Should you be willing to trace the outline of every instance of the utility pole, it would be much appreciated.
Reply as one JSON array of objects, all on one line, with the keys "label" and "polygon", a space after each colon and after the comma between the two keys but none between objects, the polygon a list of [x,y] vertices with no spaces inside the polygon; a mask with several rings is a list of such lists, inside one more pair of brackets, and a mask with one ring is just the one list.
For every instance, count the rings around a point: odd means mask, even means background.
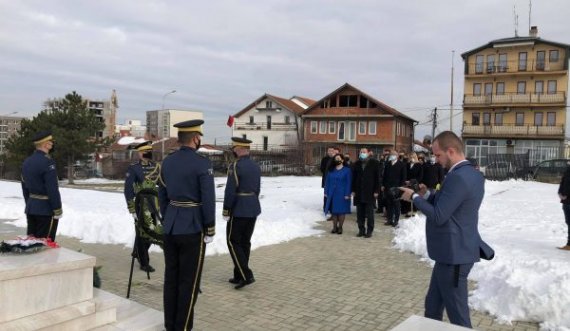
[{"label": "utility pole", "polygon": [[437,108],[438,107],[434,108],[432,115],[432,144],[435,137],[435,132],[437,125]]},{"label": "utility pole", "polygon": [[453,118],[454,98],[454,55],[455,51],[453,49],[452,53],[452,57],[451,76],[451,93],[450,112],[450,131],[453,131]]}]

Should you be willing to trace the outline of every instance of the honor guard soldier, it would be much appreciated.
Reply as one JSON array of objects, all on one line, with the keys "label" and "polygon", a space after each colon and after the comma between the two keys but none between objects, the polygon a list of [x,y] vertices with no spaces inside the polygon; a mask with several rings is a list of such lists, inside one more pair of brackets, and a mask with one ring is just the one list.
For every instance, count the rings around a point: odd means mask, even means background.
[{"label": "honor guard soldier", "polygon": [[164,304],[165,326],[167,330],[191,330],[193,326],[194,305],[196,304],[205,252],[205,244],[211,242],[215,233],[215,191],[212,164],[207,158],[196,153],[201,144],[202,128],[203,120],[192,120],[175,124],[174,127],[178,128],[178,140],[181,145],[180,149],[166,157],[162,164],[162,168],[159,183],[159,195],[160,207],[163,219],[165,266],[164,289]]},{"label": "honor guard soldier", "polygon": [[235,284],[235,289],[239,289],[256,281],[249,266],[249,260],[251,248],[251,240],[257,217],[261,212],[259,199],[261,171],[259,165],[249,157],[251,141],[244,138],[232,137],[233,144],[232,149],[234,155],[237,159],[229,168],[223,206],[223,218],[228,221],[226,232],[227,236],[227,243],[234,265],[233,278],[229,279],[230,283]]},{"label": "honor guard soldier", "polygon": [[25,212],[27,216],[27,234],[39,238],[48,238],[55,241],[58,224],[58,220],[62,217],[62,207],[61,198],[58,186],[58,180],[55,162],[49,155],[50,150],[54,148],[54,142],[53,137],[50,131],[43,131],[38,133],[32,138],[37,150],[23,162],[21,174],[23,195],[26,203]]},{"label": "honor guard soldier", "polygon": [[[135,146],[134,148],[138,153],[139,161],[132,163],[128,168],[124,188],[124,194],[128,208],[136,223],[138,219],[135,206],[135,196],[136,198],[135,186],[141,185],[146,181],[157,182],[160,171],[160,164],[152,161],[152,141],[146,141]],[[139,229],[135,226],[135,241],[133,254],[138,260],[140,265],[140,269],[147,272],[154,272],[155,270],[149,263],[149,257],[148,250],[151,244],[147,239],[141,237]]]}]

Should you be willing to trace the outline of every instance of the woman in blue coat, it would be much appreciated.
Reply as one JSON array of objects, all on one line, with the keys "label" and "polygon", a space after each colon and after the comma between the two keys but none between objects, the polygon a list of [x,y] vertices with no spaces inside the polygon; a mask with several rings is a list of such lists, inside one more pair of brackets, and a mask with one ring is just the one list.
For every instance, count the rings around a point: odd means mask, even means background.
[{"label": "woman in blue coat", "polygon": [[325,210],[324,208],[325,214],[332,214],[333,228],[331,232],[332,233],[342,234],[342,229],[345,218],[345,215],[350,213],[352,174],[350,168],[344,165],[344,159],[341,154],[337,154],[333,157],[333,161],[326,177],[324,191],[326,199]]}]

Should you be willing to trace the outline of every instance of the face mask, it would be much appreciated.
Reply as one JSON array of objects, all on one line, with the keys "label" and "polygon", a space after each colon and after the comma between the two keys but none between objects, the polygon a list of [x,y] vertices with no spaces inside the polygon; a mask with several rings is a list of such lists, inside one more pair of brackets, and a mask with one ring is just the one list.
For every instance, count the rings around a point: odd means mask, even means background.
[{"label": "face mask", "polygon": [[390,155],[388,159],[390,160],[388,161],[395,161],[396,160],[396,156],[394,155]]},{"label": "face mask", "polygon": [[432,158],[434,157],[430,158],[430,161],[435,164],[436,160],[436,158]]},{"label": "face mask", "polygon": [[341,160],[335,160],[335,164],[339,165],[343,163],[343,161]]},{"label": "face mask", "polygon": [[359,157],[361,160],[365,160],[368,156],[368,153],[360,153]]}]

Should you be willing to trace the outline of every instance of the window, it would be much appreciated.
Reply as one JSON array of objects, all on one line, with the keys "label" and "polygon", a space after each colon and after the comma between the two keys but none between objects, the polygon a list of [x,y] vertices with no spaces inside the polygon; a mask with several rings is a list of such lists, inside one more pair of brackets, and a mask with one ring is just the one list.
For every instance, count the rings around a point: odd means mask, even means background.
[{"label": "window", "polygon": [[505,83],[503,82],[497,82],[496,85],[496,94],[499,95],[504,95],[505,91]]},{"label": "window", "polygon": [[331,134],[335,134],[336,130],[336,126],[334,121],[329,121],[328,124],[328,133]]},{"label": "window", "polygon": [[524,113],[520,112],[517,112],[516,115],[516,126],[523,126],[524,124]]},{"label": "window", "polygon": [[356,123],[355,121],[352,121],[348,122],[348,134],[347,134],[349,142],[350,141],[355,141],[356,139]]},{"label": "window", "polygon": [[491,123],[491,113],[487,112],[484,112],[483,115],[483,125],[485,126],[489,126]]},{"label": "window", "polygon": [[325,121],[320,121],[319,124],[320,124],[319,127],[319,134],[326,134],[327,132],[327,122]]},{"label": "window", "polygon": [[358,103],[358,96],[356,95],[352,95],[350,96],[349,97],[349,105],[347,106],[352,107],[356,107]]},{"label": "window", "polygon": [[491,73],[495,72],[495,55],[488,55],[487,58],[487,73]]},{"label": "window", "polygon": [[265,108],[268,109],[274,108],[273,107],[272,101],[266,101],[265,104]]},{"label": "window", "polygon": [[555,126],[556,124],[556,113],[554,112],[548,112],[547,115],[547,126]]},{"label": "window", "polygon": [[361,135],[366,135],[366,132],[367,122],[361,121],[359,123],[358,130],[358,134]]},{"label": "window", "polygon": [[524,81],[519,81],[517,84],[517,94],[525,94],[526,92],[526,82]]},{"label": "window", "polygon": [[548,83],[548,88],[547,93],[550,94],[556,94],[557,90],[557,81],[555,80],[549,80]]},{"label": "window", "polygon": [[544,81],[535,81],[535,94],[543,94],[544,92]]},{"label": "window", "polygon": [[317,133],[317,129],[318,123],[317,121],[311,121],[311,134],[315,134]]},{"label": "window", "polygon": [[368,100],[365,96],[361,95],[360,98],[360,103],[359,107],[362,108],[368,108]]},{"label": "window", "polygon": [[475,72],[478,74],[479,74],[483,73],[483,69],[484,57],[483,55],[477,55],[476,58]]},{"label": "window", "polygon": [[340,95],[339,98],[339,107],[355,107],[357,106],[358,96],[356,95]]},{"label": "window", "polygon": [[536,70],[544,70],[545,68],[545,59],[546,55],[545,51],[537,51],[536,66]]},{"label": "window", "polygon": [[254,116],[249,116],[249,124],[254,124]]},{"label": "window", "polygon": [[519,59],[518,70],[521,71],[526,71],[527,69],[527,53],[525,52],[520,52],[519,55]]},{"label": "window", "polygon": [[554,62],[558,62],[559,60],[559,51],[557,50],[550,50],[549,55],[549,62],[553,63]]},{"label": "window", "polygon": [[290,124],[290,116],[285,116],[285,124]]},{"label": "window", "polygon": [[487,96],[492,95],[493,87],[493,83],[485,83],[485,96]]},{"label": "window", "polygon": [[472,113],[472,124],[473,126],[477,126],[480,125],[480,114],[479,112],[476,112]]},{"label": "window", "polygon": [[371,121],[369,122],[368,123],[368,134],[371,135],[376,135],[377,122],[375,121]]},{"label": "window", "polygon": [[495,113],[495,126],[502,126],[503,124],[503,113]]},{"label": "window", "polygon": [[473,86],[473,95],[476,96],[480,96],[481,94],[481,83],[474,83]]},{"label": "window", "polygon": [[400,123],[398,122],[396,122],[396,135],[399,136],[400,136]]},{"label": "window", "polygon": [[498,71],[501,72],[506,72],[508,68],[507,67],[507,54],[499,54],[499,66]]},{"label": "window", "polygon": [[272,117],[268,115],[267,117],[266,115],[267,125],[267,129],[271,129],[272,127]]},{"label": "window", "polygon": [[345,122],[339,122],[338,125],[338,132],[337,139],[340,140],[345,140]]},{"label": "window", "polygon": [[268,150],[268,136],[263,136],[263,150],[266,151]]},{"label": "window", "polygon": [[543,124],[543,113],[541,112],[535,112],[534,123],[535,126],[542,126]]},{"label": "window", "polygon": [[336,96],[335,96],[331,98],[329,103],[330,105],[330,107],[336,107],[337,101]]}]

